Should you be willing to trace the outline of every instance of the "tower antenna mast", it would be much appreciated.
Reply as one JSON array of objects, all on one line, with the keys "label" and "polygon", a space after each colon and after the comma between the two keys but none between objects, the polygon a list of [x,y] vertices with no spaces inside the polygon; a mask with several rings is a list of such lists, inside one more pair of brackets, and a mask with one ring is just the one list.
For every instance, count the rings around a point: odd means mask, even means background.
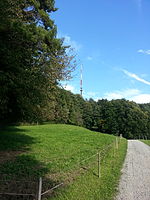
[{"label": "tower antenna mast", "polygon": [[82,75],[83,71],[83,65],[81,65],[80,72],[80,94],[82,97],[83,91],[82,85],[83,83],[83,73]]}]

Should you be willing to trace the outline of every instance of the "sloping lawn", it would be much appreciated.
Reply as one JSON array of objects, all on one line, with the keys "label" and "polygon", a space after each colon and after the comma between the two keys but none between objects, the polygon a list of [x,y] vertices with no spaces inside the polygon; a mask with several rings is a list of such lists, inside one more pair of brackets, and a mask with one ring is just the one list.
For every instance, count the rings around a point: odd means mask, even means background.
[{"label": "sloping lawn", "polygon": [[[75,126],[58,124],[52,124],[50,125],[26,126],[10,127],[0,132],[0,172],[3,177],[4,173],[10,180],[14,177],[19,179],[23,178],[27,180],[28,178],[33,179],[37,178],[41,176],[48,180],[50,184],[49,187],[61,182],[64,182],[64,186],[54,192],[51,197],[55,199],[70,199],[68,200],[76,199],[87,200],[112,199],[114,194],[115,194],[116,188],[120,174],[120,170],[125,156],[127,143],[125,139],[121,139],[118,151],[114,146],[116,139],[114,136],[90,131],[84,128]],[[98,179],[97,164],[97,155],[93,156],[91,159],[85,160],[96,153],[101,151],[101,177]]]},{"label": "sloping lawn", "polygon": [[141,141],[150,146],[150,140],[141,140]]}]

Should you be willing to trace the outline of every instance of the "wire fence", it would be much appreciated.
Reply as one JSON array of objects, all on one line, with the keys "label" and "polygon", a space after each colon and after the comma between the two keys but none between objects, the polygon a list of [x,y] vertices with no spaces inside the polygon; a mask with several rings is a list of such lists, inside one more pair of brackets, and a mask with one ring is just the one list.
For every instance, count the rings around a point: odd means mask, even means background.
[{"label": "wire fence", "polygon": [[68,177],[66,177],[66,172],[64,176],[62,174],[63,180],[64,181],[57,182],[59,181],[55,181],[51,182],[49,178],[41,177],[38,179],[33,180],[33,179],[28,181],[23,179],[18,181],[15,177],[12,179],[10,181],[7,175],[2,175],[0,178],[0,199],[3,200],[42,200],[42,198],[45,198],[49,196],[57,189],[64,185],[66,185],[72,181],[71,178],[74,179],[74,177],[78,176],[82,173],[80,173],[81,169],[82,171],[86,169],[87,171],[89,170],[88,165],[88,163],[91,167],[91,162],[92,164],[97,166],[97,172],[92,174],[100,178],[101,176],[101,163],[107,155],[111,148],[113,150],[113,154],[115,155],[115,151],[118,150],[121,138],[117,137],[116,136],[116,140],[112,143],[108,145],[100,151],[84,159],[77,163],[77,168],[78,172],[73,174],[74,173],[69,173],[72,175]]},{"label": "wire fence", "polygon": [[29,181],[25,180],[17,180],[13,178],[14,179],[9,180],[7,176],[3,175],[1,178],[3,179],[1,180],[0,181],[0,199],[5,200],[16,200],[20,199],[25,200],[31,200],[36,199],[36,192],[33,191],[37,191],[38,187],[38,185],[37,181],[32,181],[34,180]]}]

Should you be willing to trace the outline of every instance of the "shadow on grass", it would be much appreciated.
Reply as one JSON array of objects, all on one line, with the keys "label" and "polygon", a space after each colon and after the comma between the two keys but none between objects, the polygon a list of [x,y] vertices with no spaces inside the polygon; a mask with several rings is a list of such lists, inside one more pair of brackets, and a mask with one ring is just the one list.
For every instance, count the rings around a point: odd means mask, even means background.
[{"label": "shadow on grass", "polygon": [[26,155],[22,154],[24,155],[19,155],[15,160],[11,161],[7,161],[7,162],[0,165],[0,173],[4,175],[7,178],[13,178],[22,179],[31,178],[29,179],[39,178],[40,176],[44,176],[47,172],[48,174],[48,170],[44,164],[36,160],[33,156],[29,155]]},{"label": "shadow on grass", "polygon": [[[30,153],[30,149],[32,144],[37,144],[38,140],[29,135],[26,134],[26,132],[31,130],[25,130],[20,128],[14,127],[8,127],[0,130],[0,193],[9,193],[13,192],[18,193],[34,193],[38,183],[39,177],[46,177],[46,176],[49,172],[49,170],[45,163],[41,162],[35,158],[35,156]],[[46,178],[47,183],[45,187],[46,190],[46,187],[50,188],[57,184],[57,180],[47,179]],[[3,197],[0,196],[1,199],[5,198]]]},{"label": "shadow on grass", "polygon": [[6,127],[2,129],[0,129],[0,151],[8,151],[6,150],[13,151],[17,151],[17,150],[21,151],[28,150],[28,149],[30,146],[32,144],[36,142],[34,138],[30,136],[24,134],[29,130],[22,129],[15,127]]},{"label": "shadow on grass", "polygon": [[[4,195],[0,195],[1,200],[5,200],[9,198],[14,200],[18,196],[13,195],[13,196],[7,194],[7,193],[26,194],[32,194],[37,195],[38,191],[39,179],[39,177],[43,177],[42,188],[42,192],[44,192],[55,186],[59,183],[59,181],[44,177],[49,171],[46,166],[42,163],[36,160],[33,156],[29,155],[20,155],[13,161],[9,161],[0,166],[0,194]],[[36,199],[34,198],[30,198],[31,200]],[[21,195],[19,199],[23,199],[21,197]],[[26,196],[26,199],[28,199],[28,196]]]}]

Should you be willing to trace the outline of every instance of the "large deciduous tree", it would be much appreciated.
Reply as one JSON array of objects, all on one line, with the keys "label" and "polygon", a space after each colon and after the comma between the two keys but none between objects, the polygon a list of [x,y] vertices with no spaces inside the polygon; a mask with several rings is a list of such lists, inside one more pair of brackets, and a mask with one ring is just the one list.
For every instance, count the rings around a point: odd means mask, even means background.
[{"label": "large deciduous tree", "polygon": [[54,6],[55,2],[54,0],[7,0],[3,1],[0,1],[0,71],[0,114],[0,121],[27,121],[29,122],[50,119],[52,116],[52,112],[47,111],[53,107],[49,101],[53,101],[54,90],[56,87],[58,80],[62,80],[70,75],[71,70],[74,65],[72,55],[66,54],[66,48],[68,47],[63,46],[63,40],[56,37],[57,33],[57,28],[50,16],[50,14],[57,10]]}]

